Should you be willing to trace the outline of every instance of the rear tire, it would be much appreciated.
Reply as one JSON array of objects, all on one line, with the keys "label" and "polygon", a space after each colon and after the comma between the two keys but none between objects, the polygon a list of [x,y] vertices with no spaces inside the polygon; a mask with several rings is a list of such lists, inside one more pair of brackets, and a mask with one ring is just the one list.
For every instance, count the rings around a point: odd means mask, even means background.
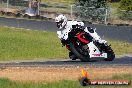
[{"label": "rear tire", "polygon": [[69,58],[73,60],[76,60],[77,58],[77,57],[74,53],[70,52],[69,53]]},{"label": "rear tire", "polygon": [[80,53],[79,53],[73,44],[74,43],[70,43],[70,48],[73,53],[83,62],[87,62],[90,61],[90,56],[88,55],[89,56],[84,56]]}]

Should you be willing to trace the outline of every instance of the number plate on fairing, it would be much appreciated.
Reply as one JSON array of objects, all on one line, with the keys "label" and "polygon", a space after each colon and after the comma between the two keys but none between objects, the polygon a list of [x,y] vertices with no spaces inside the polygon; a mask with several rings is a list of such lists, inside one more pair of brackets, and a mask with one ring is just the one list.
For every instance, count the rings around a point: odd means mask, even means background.
[{"label": "number plate on fairing", "polygon": [[89,57],[93,58],[96,57],[100,57],[107,58],[107,53],[104,53],[100,54],[93,54]]}]

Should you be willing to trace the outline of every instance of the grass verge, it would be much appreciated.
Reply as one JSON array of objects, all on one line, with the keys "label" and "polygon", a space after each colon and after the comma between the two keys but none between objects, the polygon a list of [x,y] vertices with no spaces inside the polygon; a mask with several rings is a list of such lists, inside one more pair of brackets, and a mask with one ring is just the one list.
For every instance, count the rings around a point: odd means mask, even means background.
[{"label": "grass verge", "polygon": [[67,54],[67,50],[64,48],[62,48],[59,39],[57,37],[56,33],[51,32],[41,31],[27,30],[14,28],[4,27],[0,27],[0,60],[19,60],[30,59],[47,58],[66,58],[68,53]]},{"label": "grass verge", "polygon": [[131,56],[132,52],[132,43],[124,42],[126,41],[121,41],[117,40],[107,39],[109,44],[111,44],[111,46],[115,53],[115,55],[123,55],[130,54]]},{"label": "grass verge", "polygon": [[110,17],[113,19],[117,19],[119,15],[118,13],[118,9],[120,4],[119,2],[117,3],[108,3],[109,6],[111,10],[110,16],[111,15]]},{"label": "grass verge", "polygon": [[[0,59],[1,61],[12,60],[31,60],[36,59],[53,58],[68,58],[68,50],[65,49],[65,47],[61,47],[60,41],[57,36],[56,33],[52,32],[43,31],[27,30],[18,28],[14,28],[4,27],[0,26]],[[123,42],[119,41],[109,40],[109,42],[112,46],[116,55],[128,54],[132,54],[132,44],[130,43]]]},{"label": "grass verge", "polygon": [[70,4],[76,1],[74,0],[50,0],[52,1],[48,0],[42,0],[42,2],[47,3],[59,3]]},{"label": "grass verge", "polygon": [[[58,82],[50,83],[45,83],[47,84],[41,83],[25,83],[15,82],[8,79],[2,78],[0,80],[0,87],[3,88],[85,88],[83,87],[81,86],[78,81],[63,80]],[[128,86],[87,86],[86,88],[96,88],[94,87],[101,88],[131,88],[132,86],[130,85]],[[128,74],[125,75],[115,76],[114,76],[111,78],[109,79],[117,79],[115,80],[120,79],[131,80],[132,82],[132,75]]]}]

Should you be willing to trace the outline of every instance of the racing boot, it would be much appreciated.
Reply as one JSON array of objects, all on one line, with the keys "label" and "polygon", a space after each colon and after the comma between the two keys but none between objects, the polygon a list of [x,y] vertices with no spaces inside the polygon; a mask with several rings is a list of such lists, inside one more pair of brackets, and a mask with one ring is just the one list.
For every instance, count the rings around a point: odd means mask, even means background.
[{"label": "racing boot", "polygon": [[75,56],[73,52],[69,52],[69,58],[73,60],[74,60],[78,59],[76,55]]}]

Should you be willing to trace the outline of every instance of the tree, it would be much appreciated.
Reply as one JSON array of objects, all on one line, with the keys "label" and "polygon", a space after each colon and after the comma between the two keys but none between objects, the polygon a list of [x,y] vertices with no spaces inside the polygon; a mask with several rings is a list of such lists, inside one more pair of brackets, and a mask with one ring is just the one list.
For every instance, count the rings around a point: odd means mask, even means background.
[{"label": "tree", "polygon": [[119,7],[121,10],[132,11],[132,0],[121,0],[120,3],[120,7]]},{"label": "tree", "polygon": [[[28,1],[20,0],[9,0],[9,4],[13,6],[27,6]],[[4,0],[6,1],[8,0]]]},{"label": "tree", "polygon": [[78,16],[82,19],[80,20],[91,21],[96,21],[97,20],[104,21],[104,15],[106,14],[106,10],[108,7],[107,8],[107,3],[106,2],[108,1],[104,0],[77,0],[76,5],[77,16]]},{"label": "tree", "polygon": [[132,20],[132,0],[121,0],[120,3],[119,10],[120,18],[123,19],[128,20]]}]

